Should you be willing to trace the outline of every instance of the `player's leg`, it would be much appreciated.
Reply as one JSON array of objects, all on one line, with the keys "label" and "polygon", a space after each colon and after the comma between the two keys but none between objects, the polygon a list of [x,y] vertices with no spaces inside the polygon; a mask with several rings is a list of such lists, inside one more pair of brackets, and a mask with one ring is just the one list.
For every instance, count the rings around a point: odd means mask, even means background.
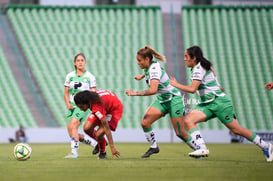
[{"label": "player's leg", "polygon": [[[85,133],[91,138],[95,140],[96,141],[97,141],[96,134],[97,130],[93,128],[97,127],[94,125],[98,125],[96,117],[92,114],[89,114],[88,118],[87,118],[83,128]],[[92,152],[93,156],[94,155],[98,153],[99,151],[99,146],[97,143]]]},{"label": "player's leg", "polygon": [[191,142],[186,142],[189,136],[190,135],[186,132],[184,124],[185,117],[184,116],[185,107],[183,103],[182,98],[181,96],[174,96],[172,100],[169,102],[164,104],[164,105],[169,111],[169,112],[171,119],[172,124],[175,132],[177,136],[178,137],[185,142],[193,149],[195,150],[195,145],[191,145]]},{"label": "player's leg", "polygon": [[224,125],[229,128],[232,132],[236,134],[244,137],[258,146],[263,150],[265,156],[267,161],[272,161],[273,159],[273,151],[272,144],[268,143],[263,140],[254,132],[241,126],[236,118],[231,101],[230,100],[227,96],[223,96],[225,97],[218,97],[217,100],[217,106],[221,108],[216,111],[215,110],[215,115],[219,118]]},{"label": "player's leg", "polygon": [[191,148],[195,150],[195,145],[191,145],[188,143],[186,141],[189,136],[190,135],[186,132],[184,124],[184,117],[183,115],[179,117],[175,117],[171,118],[171,121],[175,132],[177,137],[179,138],[188,144]]},{"label": "player's leg", "polygon": [[[141,120],[141,125],[143,129],[146,139],[150,145],[150,147],[142,156],[142,158],[146,158],[151,156],[150,155],[154,154],[159,152],[159,147],[158,147],[154,132],[152,126],[153,123],[164,115],[158,108],[154,107],[155,105],[154,103],[152,106],[148,108],[148,109],[143,117],[142,122]],[[159,106],[161,105],[157,105],[157,107]]]},{"label": "player's leg", "polygon": [[188,133],[189,134],[187,140],[186,138],[186,143],[195,149],[196,150],[190,153],[189,152],[189,156],[194,157],[202,157],[207,156],[209,155],[209,151],[206,146],[203,138],[201,135],[200,130],[197,128],[196,124],[206,121],[208,119],[208,115],[210,118],[212,115],[210,112],[203,109],[202,111],[200,110],[194,109],[196,110],[192,110],[187,116],[185,120],[185,123]]},{"label": "player's leg", "polygon": [[[79,134],[79,141],[94,148],[96,147],[97,143],[96,139],[95,141],[95,137],[94,135],[96,134],[90,134],[93,136],[91,136],[84,134]],[[88,108],[88,110],[84,112],[82,116],[83,116],[83,118],[81,122],[86,122],[86,119],[87,121],[89,115],[90,115],[91,112]]]},{"label": "player's leg", "polygon": [[85,134],[79,134],[79,141],[85,144],[94,148],[97,146],[97,141],[89,136]]},{"label": "player's leg", "polygon": [[[97,142],[96,134],[97,130],[95,129],[88,131],[88,136],[92,139],[93,139]],[[98,143],[97,143],[94,148],[92,152],[93,155],[97,155],[95,154],[99,153],[99,147]]]},{"label": "player's leg", "polygon": [[68,125],[67,124],[67,129],[70,137],[71,149],[71,153],[64,158],[78,158],[79,139],[78,130],[78,128],[80,125],[81,124],[79,120],[73,117],[72,117]]},{"label": "player's leg", "polygon": [[99,154],[98,159],[104,159],[108,158],[106,156],[106,140],[104,136],[105,135],[105,131],[103,127],[101,125],[97,130],[96,134],[96,138],[98,143],[99,150]]},{"label": "player's leg", "polygon": [[269,162],[273,161],[273,148],[271,143],[268,143],[266,142],[259,136],[254,132],[245,128],[241,127],[237,119],[234,118],[232,122],[225,124],[233,133],[240,135],[244,137],[261,148],[265,156],[267,161]]},{"label": "player's leg", "polygon": [[[122,116],[123,112],[123,105],[119,105],[121,106],[117,106],[117,108],[109,114],[106,115],[105,118],[108,123],[109,127],[111,131],[115,131],[117,127],[118,123]],[[104,136],[105,135],[105,131],[102,127],[99,127],[98,131],[97,129],[97,137],[99,149],[99,159],[103,159],[107,158],[106,156],[106,152],[105,148],[107,145],[107,143]]]},{"label": "player's leg", "polygon": [[93,121],[95,120],[91,120],[90,119],[86,120],[86,121],[83,127],[83,129],[84,133],[91,137],[91,138],[95,138],[93,139],[97,140],[96,133],[95,129],[93,129],[97,126],[95,122]]}]

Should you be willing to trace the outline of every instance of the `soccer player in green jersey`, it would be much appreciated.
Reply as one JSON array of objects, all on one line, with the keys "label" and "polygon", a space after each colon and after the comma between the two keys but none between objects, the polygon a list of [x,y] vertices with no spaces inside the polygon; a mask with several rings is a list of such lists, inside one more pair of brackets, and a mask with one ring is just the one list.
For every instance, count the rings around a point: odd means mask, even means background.
[{"label": "soccer player in green jersey", "polygon": [[[84,54],[80,53],[74,56],[74,64],[75,70],[66,75],[64,86],[65,86],[64,91],[64,99],[68,110],[67,119],[68,125],[67,123],[67,128],[69,135],[71,139],[71,153],[64,158],[78,158],[78,153],[79,141],[80,141],[93,147],[96,147],[97,143],[95,140],[86,135],[80,134],[78,133],[78,129],[81,123],[81,122],[85,121],[88,116],[90,112],[88,111],[82,111],[75,105],[74,101],[74,97],[77,92],[87,90],[96,91],[96,80],[94,76],[89,72],[85,70],[86,63],[86,59]],[[94,137],[95,139],[95,134]]]},{"label": "soccer player in green jersey", "polygon": [[[140,80],[145,77],[147,83],[150,89],[140,91],[126,90],[126,94],[129,96],[148,96],[157,94],[157,98],[151,105],[147,110],[141,121],[141,125],[143,129],[146,138],[150,145],[150,147],[147,152],[142,155],[142,158],[147,158],[151,155],[159,152],[159,148],[156,141],[155,134],[152,127],[152,124],[159,119],[169,113],[176,134],[180,139],[185,140],[188,136],[187,132],[185,132],[184,125],[184,106],[181,94],[179,90],[169,84],[169,77],[163,68],[157,60],[153,59],[154,57],[160,61],[165,62],[165,57],[160,54],[153,49],[149,46],[146,46],[138,51],[136,57],[137,63],[141,69],[144,69],[144,74],[135,76],[135,80]],[[194,145],[189,142],[190,146],[194,149]]]},{"label": "soccer player in green jersey", "polygon": [[199,130],[196,125],[197,123],[204,122],[214,117],[219,118],[221,122],[235,134],[240,135],[244,137],[255,144],[262,149],[267,161],[270,162],[273,160],[273,147],[271,143],[268,143],[263,140],[254,132],[245,128],[241,127],[238,121],[235,116],[232,104],[230,100],[222,90],[218,83],[215,75],[213,71],[211,62],[206,59],[203,55],[201,48],[197,46],[192,46],[185,51],[184,62],[185,60],[186,65],[192,69],[191,81],[192,81],[190,86],[184,85],[178,83],[175,78],[171,78],[170,84],[175,87],[189,93],[193,93],[198,92],[200,96],[200,102],[187,116],[185,120],[185,124],[189,134],[187,141],[190,142],[195,143],[199,149],[189,153],[189,156],[196,157],[208,156],[209,152],[201,135]]}]

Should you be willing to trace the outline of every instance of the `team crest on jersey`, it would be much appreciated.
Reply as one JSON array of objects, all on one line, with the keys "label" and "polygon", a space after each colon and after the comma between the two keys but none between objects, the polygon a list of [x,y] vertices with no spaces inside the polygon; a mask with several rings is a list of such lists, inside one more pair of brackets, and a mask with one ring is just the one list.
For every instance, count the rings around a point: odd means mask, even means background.
[{"label": "team crest on jersey", "polygon": [[88,81],[86,77],[83,79],[83,82],[87,82]]}]

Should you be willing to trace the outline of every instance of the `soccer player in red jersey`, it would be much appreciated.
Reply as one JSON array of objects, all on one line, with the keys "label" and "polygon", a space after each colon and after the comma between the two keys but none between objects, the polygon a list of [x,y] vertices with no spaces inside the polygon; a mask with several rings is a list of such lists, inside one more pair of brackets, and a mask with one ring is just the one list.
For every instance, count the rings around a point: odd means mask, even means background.
[{"label": "soccer player in red jersey", "polygon": [[[116,95],[110,91],[104,90],[97,90],[93,92],[87,90],[87,91],[78,92],[74,98],[75,103],[81,110],[85,111],[90,109],[92,112],[87,119],[85,123],[83,128],[85,133],[90,136],[95,134],[97,140],[99,145],[99,159],[106,159],[106,152],[105,148],[106,144],[106,140],[103,136],[106,134],[112,154],[112,158],[116,157],[119,158],[120,154],[114,146],[111,130],[114,131],[116,130],[118,123],[122,116],[123,112],[123,105]],[[98,126],[98,130],[94,133],[95,127]]]}]

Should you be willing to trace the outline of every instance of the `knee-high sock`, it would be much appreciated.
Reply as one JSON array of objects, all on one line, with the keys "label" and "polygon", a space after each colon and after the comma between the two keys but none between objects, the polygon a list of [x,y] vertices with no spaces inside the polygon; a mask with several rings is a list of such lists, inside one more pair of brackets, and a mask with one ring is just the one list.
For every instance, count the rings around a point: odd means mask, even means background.
[{"label": "knee-high sock", "polygon": [[252,137],[248,140],[250,141],[257,145],[258,146],[263,149],[264,148],[266,148],[270,145],[262,139],[259,137],[261,136],[259,136],[254,132],[252,132]]},{"label": "knee-high sock", "polygon": [[78,155],[79,141],[76,141],[74,137],[71,137],[71,153],[77,155]]},{"label": "knee-high sock", "polygon": [[193,128],[195,129],[192,129],[188,131],[189,135],[188,139],[187,140],[187,144],[191,146],[189,147],[191,147],[196,150],[197,149],[199,148],[206,149],[206,146],[204,141],[198,128]]},{"label": "knee-high sock", "polygon": [[146,129],[142,129],[144,130],[144,134],[146,138],[146,139],[149,143],[151,148],[155,148],[157,147],[157,143],[155,137],[155,133],[153,131],[152,127],[149,128],[145,130]]},{"label": "knee-high sock", "polygon": [[95,147],[97,145],[97,141],[94,139],[86,135],[84,135],[84,140],[82,142],[92,147]]},{"label": "knee-high sock", "polygon": [[105,153],[106,141],[106,140],[104,137],[103,140],[99,141],[98,140],[99,149],[100,154],[101,153]]}]

